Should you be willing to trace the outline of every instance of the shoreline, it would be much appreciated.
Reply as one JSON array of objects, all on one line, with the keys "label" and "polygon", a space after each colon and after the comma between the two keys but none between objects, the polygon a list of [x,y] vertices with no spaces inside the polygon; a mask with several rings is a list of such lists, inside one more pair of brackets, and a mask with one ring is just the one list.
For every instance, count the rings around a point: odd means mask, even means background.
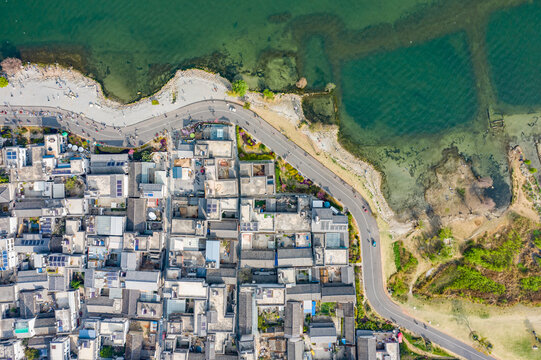
[{"label": "shoreline", "polygon": [[[198,69],[180,70],[156,93],[132,103],[123,104],[106,97],[100,83],[74,69],[68,69],[58,65],[49,65],[27,64],[17,73],[8,77],[9,85],[0,89],[0,98],[5,99],[2,105],[15,106],[32,106],[55,107],[73,112],[111,126],[129,126],[151,117],[162,116],[172,110],[203,100],[226,100],[243,104],[238,98],[229,96],[227,92],[231,86],[228,80],[219,75]],[[307,126],[298,127],[305,120],[302,108],[302,96],[293,94],[278,94],[273,102],[265,101],[258,92],[249,92],[246,97],[252,105],[251,109],[280,131],[285,132],[289,138],[314,156],[360,192],[370,203],[378,217],[378,222],[383,229],[388,228],[393,235],[401,235],[408,231],[412,225],[408,223],[399,223],[381,191],[382,175],[370,164],[357,158],[346,150],[338,141],[336,127],[319,131],[311,131]],[[157,100],[160,105],[152,105],[152,100]]]}]

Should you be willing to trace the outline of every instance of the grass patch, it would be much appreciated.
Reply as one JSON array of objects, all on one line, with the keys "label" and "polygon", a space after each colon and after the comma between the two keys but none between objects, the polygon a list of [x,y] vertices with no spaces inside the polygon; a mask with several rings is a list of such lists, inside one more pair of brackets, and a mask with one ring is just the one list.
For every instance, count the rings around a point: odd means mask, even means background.
[{"label": "grass patch", "polygon": [[401,332],[410,345],[424,352],[430,353],[436,356],[448,357],[452,358],[452,356],[437,346],[433,346],[431,342],[427,340],[422,337],[415,336],[411,334],[406,332]]},{"label": "grass patch", "polygon": [[360,239],[357,226],[351,213],[347,211],[348,221],[349,247],[349,259],[350,263],[360,263],[361,261]]},{"label": "grass patch", "polygon": [[336,314],[336,303],[332,302],[322,302],[319,307],[319,309],[317,313],[319,315],[331,316],[335,316]]}]

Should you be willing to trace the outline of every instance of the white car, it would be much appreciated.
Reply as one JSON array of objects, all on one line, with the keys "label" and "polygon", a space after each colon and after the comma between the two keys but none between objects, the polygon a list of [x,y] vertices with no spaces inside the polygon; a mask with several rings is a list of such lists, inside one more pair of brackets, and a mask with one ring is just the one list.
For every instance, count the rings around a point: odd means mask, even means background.
[{"label": "white car", "polygon": [[232,105],[229,105],[229,110],[233,112],[236,112],[236,108]]}]

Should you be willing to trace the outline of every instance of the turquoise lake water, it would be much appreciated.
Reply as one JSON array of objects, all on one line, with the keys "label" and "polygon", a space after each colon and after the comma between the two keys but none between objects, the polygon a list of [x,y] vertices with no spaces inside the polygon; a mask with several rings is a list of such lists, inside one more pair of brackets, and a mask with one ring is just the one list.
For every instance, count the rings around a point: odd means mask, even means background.
[{"label": "turquoise lake water", "polygon": [[[86,1],[57,0],[53,2],[8,0],[0,4],[0,57],[17,55],[26,60],[69,63],[100,81],[108,95],[127,102],[158,90],[178,68],[201,66],[212,69],[231,79],[241,74],[253,88],[290,89],[300,76],[306,76],[309,89],[322,90],[328,82],[336,83],[340,109],[341,138],[353,152],[375,164],[386,174],[386,195],[393,209],[424,207],[423,192],[430,167],[440,161],[442,150],[454,145],[470,161],[480,176],[491,176],[495,181],[494,197],[501,206],[510,200],[504,138],[487,135],[486,107],[503,108],[507,111],[538,109],[541,102],[541,0],[517,6],[520,0],[478,0],[474,3],[463,0],[343,0],[339,2],[324,0],[273,1],[268,2],[208,0],[204,3],[184,0],[167,2],[142,0]],[[488,103],[482,96],[487,85],[497,98],[496,103]],[[487,73],[491,83],[485,84],[475,77],[479,69]],[[480,28],[473,30],[472,25],[478,23]]]}]

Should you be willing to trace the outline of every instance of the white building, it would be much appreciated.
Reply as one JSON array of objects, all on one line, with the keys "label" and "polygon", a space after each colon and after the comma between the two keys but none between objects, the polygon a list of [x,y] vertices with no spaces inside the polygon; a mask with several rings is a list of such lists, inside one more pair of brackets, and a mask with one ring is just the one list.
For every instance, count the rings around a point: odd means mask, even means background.
[{"label": "white building", "polygon": [[70,340],[68,336],[64,337],[57,337],[53,339],[50,343],[49,348],[49,359],[54,360],[70,360]]},{"label": "white building", "polygon": [[5,147],[4,150],[4,163],[7,168],[21,168],[26,166],[27,160],[27,155],[28,153],[26,148],[14,147]]},{"label": "white building", "polygon": [[21,360],[25,358],[24,350],[21,339],[11,339],[4,341],[0,342],[0,358],[3,359]]},{"label": "white building", "polygon": [[5,271],[3,270],[8,270],[17,267],[18,263],[17,253],[14,249],[14,238],[6,238],[4,239],[0,239],[0,270]]}]

